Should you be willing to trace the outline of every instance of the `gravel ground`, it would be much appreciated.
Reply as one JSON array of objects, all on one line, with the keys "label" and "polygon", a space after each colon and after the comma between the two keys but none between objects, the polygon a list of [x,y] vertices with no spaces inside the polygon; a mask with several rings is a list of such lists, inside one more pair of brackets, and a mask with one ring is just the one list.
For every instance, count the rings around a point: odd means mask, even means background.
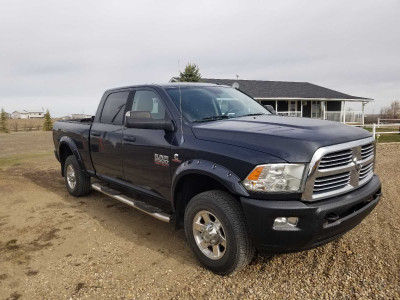
[{"label": "gravel ground", "polygon": [[92,192],[89,196],[77,199],[68,195],[58,169],[58,165],[48,149],[52,149],[50,132],[0,134],[0,299],[135,299],[174,298],[178,299],[197,298],[298,299],[400,299],[400,144],[378,145],[377,172],[383,181],[384,195],[379,205],[360,225],[339,240],[313,250],[299,253],[271,256],[257,256],[245,270],[228,277],[217,276],[199,266],[185,241],[183,230],[175,231],[174,227],[156,220],[125,205],[96,192]]}]

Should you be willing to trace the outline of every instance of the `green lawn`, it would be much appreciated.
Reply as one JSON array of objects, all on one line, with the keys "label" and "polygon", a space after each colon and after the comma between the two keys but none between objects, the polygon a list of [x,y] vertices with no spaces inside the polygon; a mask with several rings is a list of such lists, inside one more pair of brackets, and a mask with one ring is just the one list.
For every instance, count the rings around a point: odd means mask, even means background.
[{"label": "green lawn", "polygon": [[[378,143],[398,142],[400,142],[400,133],[396,133],[394,134],[381,134],[377,139]],[[391,127],[387,128],[376,128],[377,135],[380,132],[384,132],[399,131],[399,128],[395,127]],[[372,128],[363,127],[370,132],[372,132]]]}]

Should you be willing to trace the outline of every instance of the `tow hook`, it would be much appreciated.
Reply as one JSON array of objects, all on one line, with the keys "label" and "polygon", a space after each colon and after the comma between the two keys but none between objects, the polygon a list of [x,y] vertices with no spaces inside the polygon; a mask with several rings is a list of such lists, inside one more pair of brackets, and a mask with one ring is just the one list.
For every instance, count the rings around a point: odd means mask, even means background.
[{"label": "tow hook", "polygon": [[329,223],[335,222],[336,221],[340,219],[338,218],[340,218],[338,214],[334,213],[330,212],[332,213],[328,213],[325,218]]}]

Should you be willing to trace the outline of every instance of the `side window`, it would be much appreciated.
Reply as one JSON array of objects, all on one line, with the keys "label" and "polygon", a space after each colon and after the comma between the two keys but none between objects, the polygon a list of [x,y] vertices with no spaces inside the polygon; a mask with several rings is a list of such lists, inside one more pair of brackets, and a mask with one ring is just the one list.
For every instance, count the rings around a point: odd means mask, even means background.
[{"label": "side window", "polygon": [[159,97],[155,92],[147,90],[140,90],[135,92],[135,95],[132,103],[132,107],[128,111],[147,111],[151,113],[152,119],[165,119],[165,107]]},{"label": "side window", "polygon": [[123,119],[125,108],[126,103],[128,98],[129,92],[119,92],[110,94],[107,98],[103,108],[100,120],[101,123],[107,123],[119,125],[123,124]]}]

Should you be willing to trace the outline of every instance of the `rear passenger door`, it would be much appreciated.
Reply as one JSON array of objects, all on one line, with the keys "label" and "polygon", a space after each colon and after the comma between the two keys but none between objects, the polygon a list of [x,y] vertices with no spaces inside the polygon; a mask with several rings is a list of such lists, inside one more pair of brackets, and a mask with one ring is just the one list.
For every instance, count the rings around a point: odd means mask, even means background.
[{"label": "rear passenger door", "polygon": [[129,91],[122,91],[120,92],[115,92],[108,95],[104,103],[100,118],[93,123],[90,136],[90,145],[92,161],[97,175],[104,177],[107,179],[123,179],[122,150],[123,120],[126,109],[126,105],[129,95]]},{"label": "rear passenger door", "polygon": [[[123,135],[123,155],[124,179],[131,184],[137,189],[148,194],[162,198],[169,198],[171,180],[170,177],[170,161],[171,141],[173,134],[160,129],[149,129],[129,128],[125,127]],[[165,119],[169,117],[162,99],[155,91],[148,89],[136,89],[133,99],[128,102],[127,111],[136,111],[151,112],[151,119]]]}]

